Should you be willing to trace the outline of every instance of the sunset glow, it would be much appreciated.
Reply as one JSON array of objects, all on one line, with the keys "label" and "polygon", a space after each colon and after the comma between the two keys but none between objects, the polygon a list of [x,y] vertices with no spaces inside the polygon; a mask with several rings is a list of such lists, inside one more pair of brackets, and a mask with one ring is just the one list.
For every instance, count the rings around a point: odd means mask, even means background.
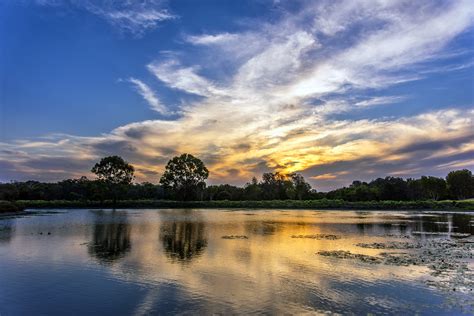
[{"label": "sunset glow", "polygon": [[470,1],[243,1],[241,10],[217,1],[214,8],[191,8],[180,1],[150,1],[145,5],[115,8],[105,2],[34,0],[19,3],[9,2],[0,3],[2,50],[0,61],[0,181],[31,179],[53,181],[90,174],[89,170],[98,158],[114,154],[122,156],[136,167],[136,181],[158,182],[167,161],[176,154],[190,153],[202,159],[210,171],[209,183],[243,184],[267,171],[302,173],[317,190],[326,190],[348,184],[355,179],[367,180],[386,175],[414,177],[424,174],[443,176],[454,168],[474,168],[473,49],[473,29],[474,7]]}]

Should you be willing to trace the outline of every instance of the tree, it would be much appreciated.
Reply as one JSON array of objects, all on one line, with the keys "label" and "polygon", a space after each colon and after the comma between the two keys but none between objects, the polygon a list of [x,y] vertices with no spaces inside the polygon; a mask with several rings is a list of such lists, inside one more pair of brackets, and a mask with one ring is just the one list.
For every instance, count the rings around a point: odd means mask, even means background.
[{"label": "tree", "polygon": [[286,175],[277,172],[275,173],[264,173],[262,176],[262,181],[260,185],[262,189],[263,193],[263,199],[270,200],[281,200],[288,199],[291,194],[293,190],[293,184]]},{"label": "tree", "polygon": [[200,191],[202,191],[205,187],[205,180],[209,177],[209,172],[202,161],[190,154],[185,153],[180,156],[177,156],[171,159],[167,164],[163,175],[160,180],[160,182],[164,187],[173,191],[175,198],[182,200],[188,200],[195,199]]},{"label": "tree", "polygon": [[300,174],[298,174],[294,173],[290,175],[294,190],[295,194],[295,197],[300,200],[304,199],[302,198],[307,198],[311,190],[311,185],[305,181],[304,177]]},{"label": "tree", "polygon": [[244,199],[247,200],[261,200],[262,198],[262,190],[256,178],[257,177],[253,177],[251,182],[246,184],[244,188]]},{"label": "tree", "polygon": [[469,198],[474,196],[474,178],[471,171],[467,169],[452,171],[447,175],[446,180],[448,189],[452,196],[458,199],[462,199]]},{"label": "tree", "polygon": [[370,182],[369,185],[373,188],[375,188],[375,192],[377,192],[378,198],[380,200],[408,200],[408,187],[407,183],[404,179],[395,177],[388,176],[384,178],[379,178]]},{"label": "tree", "polygon": [[119,189],[125,185],[129,185],[132,181],[134,177],[134,167],[127,162],[122,158],[118,156],[111,156],[102,158],[99,162],[95,164],[91,171],[96,174],[100,182],[105,184],[106,186],[112,194],[114,203],[116,202],[118,194]]},{"label": "tree", "polygon": [[3,184],[0,184],[0,200],[5,200],[12,201],[17,200],[19,196],[19,192],[15,184],[11,183],[7,183]]},{"label": "tree", "polygon": [[444,179],[431,176],[422,176],[420,180],[420,182],[423,194],[423,197],[428,197],[429,199],[438,200],[438,199],[446,194],[446,183]]}]

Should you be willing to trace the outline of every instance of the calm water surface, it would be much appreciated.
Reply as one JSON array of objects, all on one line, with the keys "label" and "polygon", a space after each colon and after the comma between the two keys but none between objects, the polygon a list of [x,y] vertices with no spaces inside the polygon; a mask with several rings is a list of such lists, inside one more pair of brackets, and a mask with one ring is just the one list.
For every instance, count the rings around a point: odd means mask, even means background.
[{"label": "calm water surface", "polygon": [[[356,253],[376,255],[382,250],[360,248],[355,244],[396,240],[396,235],[411,235],[412,231],[472,233],[473,215],[458,213],[382,212],[270,210],[56,210],[38,215],[0,220],[0,315],[83,315],[174,314],[251,313],[282,314],[320,313],[391,314],[460,314],[460,310],[445,305],[446,294],[425,284],[428,268],[413,266],[404,267],[368,264],[363,262],[319,256],[316,252],[324,250],[346,250]],[[291,235],[332,234],[342,237],[337,240],[321,240],[291,237]],[[224,239],[225,235],[242,235],[248,239]],[[436,238],[417,234],[414,238]]]}]

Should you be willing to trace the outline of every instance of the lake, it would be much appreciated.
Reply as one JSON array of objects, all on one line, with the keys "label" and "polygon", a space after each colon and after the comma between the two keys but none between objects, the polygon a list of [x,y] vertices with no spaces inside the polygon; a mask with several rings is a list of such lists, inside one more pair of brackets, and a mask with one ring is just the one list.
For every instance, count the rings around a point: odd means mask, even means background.
[{"label": "lake", "polygon": [[364,211],[265,210],[164,209],[94,210],[78,209],[74,210],[49,210],[26,216],[0,219],[0,315],[114,315],[239,313],[289,314],[348,313],[449,315],[473,312],[473,256],[472,239],[474,216],[468,213]]}]

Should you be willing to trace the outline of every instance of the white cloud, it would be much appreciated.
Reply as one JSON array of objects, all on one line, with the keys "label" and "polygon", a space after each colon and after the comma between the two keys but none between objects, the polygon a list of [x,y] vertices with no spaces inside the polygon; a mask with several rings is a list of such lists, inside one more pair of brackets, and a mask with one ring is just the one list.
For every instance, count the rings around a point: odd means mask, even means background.
[{"label": "white cloud", "polygon": [[202,96],[209,96],[222,94],[222,91],[218,88],[210,81],[203,77],[197,74],[197,67],[183,67],[176,59],[171,59],[161,63],[155,61],[147,66],[148,70],[158,79],[172,88],[181,90],[185,92]]},{"label": "white cloud", "polygon": [[[436,7],[434,3],[424,2],[418,6],[410,5],[404,2],[384,2],[383,10],[375,10],[365,12],[363,8],[357,9],[354,17],[349,13],[342,15],[346,20],[343,24],[345,28],[360,21],[361,17],[365,18],[364,22],[369,24],[378,22],[383,24],[358,35],[360,39],[348,47],[334,49],[335,54],[321,62],[315,63],[311,72],[303,76],[289,89],[289,93],[296,96],[303,97],[341,91],[349,85],[355,88],[364,88],[372,87],[379,88],[406,81],[419,79],[421,77],[411,74],[408,66],[434,58],[435,54],[456,36],[471,25],[474,14],[473,6],[467,1],[457,1],[448,6]],[[331,19],[331,14],[324,19]],[[406,74],[399,74],[403,70]]]},{"label": "white cloud", "polygon": [[176,18],[175,16],[166,11],[141,9],[137,11],[130,10],[120,11],[96,11],[96,13],[104,17],[110,23],[118,28],[129,32],[137,36],[141,36],[145,32],[149,30],[154,29],[159,26],[159,22]]},{"label": "white cloud", "polygon": [[227,43],[236,40],[239,36],[235,34],[227,33],[222,33],[213,35],[209,34],[197,35],[192,35],[185,37],[186,41],[195,45],[210,45]]},{"label": "white cloud", "polygon": [[[439,170],[453,161],[458,165],[470,165],[468,156],[474,145],[469,138],[473,131],[474,111],[451,108],[409,116],[395,118],[349,119],[334,119],[329,114],[364,110],[374,106],[397,103],[405,97],[378,93],[376,97],[362,97],[367,90],[382,89],[398,83],[418,79],[431,73],[425,62],[432,62],[445,55],[448,43],[471,26],[474,8],[468,0],[442,3],[426,1],[333,1],[308,2],[300,13],[282,13],[283,19],[275,24],[259,23],[243,32],[188,36],[187,42],[206,52],[205,63],[194,57],[195,64],[189,66],[182,64],[175,53],[167,59],[153,61],[145,67],[169,88],[200,96],[188,102],[181,116],[174,121],[152,120],[128,124],[99,137],[86,139],[64,136],[69,143],[46,141],[33,147],[18,143],[7,145],[10,150],[39,153],[40,148],[49,148],[40,157],[53,156],[68,157],[67,147],[74,153],[82,145],[90,158],[108,151],[124,155],[141,170],[138,179],[147,179],[145,172],[160,172],[166,159],[175,153],[190,152],[204,159],[211,169],[212,180],[243,182],[262,170],[303,171],[309,176],[328,174],[344,175],[348,179],[357,175],[377,175],[419,169],[423,167]],[[432,149],[429,162],[415,152],[402,152],[412,144],[442,140],[450,150]],[[162,106],[152,90],[139,79],[131,78],[139,93],[154,107]],[[214,74],[209,70],[221,66],[223,59],[234,71],[222,81],[205,74]],[[238,176],[227,176],[230,168],[241,170]],[[18,160],[17,169],[26,168],[25,160]],[[9,154],[1,154],[0,159],[8,160]]]},{"label": "white cloud", "polygon": [[167,114],[167,109],[160,101],[157,97],[152,89],[146,84],[142,81],[138,79],[134,78],[129,78],[129,81],[134,84],[138,92],[148,103],[153,110],[162,114]]},{"label": "white cloud", "polygon": [[177,18],[177,16],[169,12],[164,6],[164,0],[113,1],[103,0],[36,0],[35,2],[39,5],[56,7],[66,5],[71,5],[78,8],[84,9],[102,18],[119,29],[130,33],[136,36],[141,36],[147,31],[154,29],[158,26],[160,22]]}]

